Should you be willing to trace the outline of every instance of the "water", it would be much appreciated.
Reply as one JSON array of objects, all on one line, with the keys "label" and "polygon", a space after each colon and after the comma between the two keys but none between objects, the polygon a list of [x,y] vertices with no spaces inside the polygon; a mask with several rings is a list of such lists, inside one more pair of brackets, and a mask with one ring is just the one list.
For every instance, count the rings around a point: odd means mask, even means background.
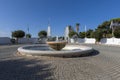
[{"label": "water", "polygon": [[52,49],[48,46],[31,46],[27,47],[24,47],[24,49],[31,50],[35,50],[48,51],[53,51],[53,49]]},{"label": "water", "polygon": [[[29,50],[44,51],[57,51],[53,49],[48,46],[26,46],[28,47],[24,47],[24,49]],[[64,49],[64,48],[60,51],[78,51],[82,49]]]}]

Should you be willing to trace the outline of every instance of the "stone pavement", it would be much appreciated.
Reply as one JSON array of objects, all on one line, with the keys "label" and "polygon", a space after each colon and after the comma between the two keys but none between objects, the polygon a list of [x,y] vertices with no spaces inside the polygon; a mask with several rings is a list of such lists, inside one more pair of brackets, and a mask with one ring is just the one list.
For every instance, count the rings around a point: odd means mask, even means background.
[{"label": "stone pavement", "polygon": [[101,45],[89,45],[91,44],[85,46],[91,46],[95,49],[99,51],[99,52],[96,51],[92,53],[88,56],[73,58],[58,58],[40,57],[27,57],[15,55],[17,48],[23,45],[1,46],[0,47],[0,80],[120,80],[120,47],[107,46]]}]

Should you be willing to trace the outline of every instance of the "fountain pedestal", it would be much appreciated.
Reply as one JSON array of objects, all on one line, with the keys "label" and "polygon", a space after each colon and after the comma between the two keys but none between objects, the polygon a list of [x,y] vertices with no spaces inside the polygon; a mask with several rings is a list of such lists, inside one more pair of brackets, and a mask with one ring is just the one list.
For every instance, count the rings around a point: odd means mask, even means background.
[{"label": "fountain pedestal", "polygon": [[53,49],[58,51],[65,47],[65,45],[68,43],[65,41],[53,41],[55,42],[51,41],[53,42],[47,42],[48,45]]}]

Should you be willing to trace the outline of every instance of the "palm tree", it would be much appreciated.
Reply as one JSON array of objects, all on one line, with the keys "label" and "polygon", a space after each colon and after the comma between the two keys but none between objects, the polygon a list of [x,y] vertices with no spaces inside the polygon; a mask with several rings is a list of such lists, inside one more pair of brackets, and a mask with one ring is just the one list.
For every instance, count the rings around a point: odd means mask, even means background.
[{"label": "palm tree", "polygon": [[79,28],[80,24],[78,23],[76,23],[76,31],[79,35]]},{"label": "palm tree", "polygon": [[73,31],[73,30],[71,25],[67,26],[69,27],[69,32]]}]

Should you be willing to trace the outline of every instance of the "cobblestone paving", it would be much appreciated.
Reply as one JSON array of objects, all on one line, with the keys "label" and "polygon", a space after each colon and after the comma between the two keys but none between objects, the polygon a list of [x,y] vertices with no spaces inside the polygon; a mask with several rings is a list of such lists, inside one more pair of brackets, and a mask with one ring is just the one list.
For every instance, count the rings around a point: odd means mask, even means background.
[{"label": "cobblestone paving", "polygon": [[0,80],[120,80],[120,47],[113,47],[101,45],[102,46],[96,45],[90,45],[90,44],[86,46],[91,46],[95,49],[99,51],[99,53],[96,51],[92,53],[88,56],[73,58],[57,58],[39,57],[27,57],[19,56],[15,55],[16,49],[22,45],[4,46],[0,46]]}]

